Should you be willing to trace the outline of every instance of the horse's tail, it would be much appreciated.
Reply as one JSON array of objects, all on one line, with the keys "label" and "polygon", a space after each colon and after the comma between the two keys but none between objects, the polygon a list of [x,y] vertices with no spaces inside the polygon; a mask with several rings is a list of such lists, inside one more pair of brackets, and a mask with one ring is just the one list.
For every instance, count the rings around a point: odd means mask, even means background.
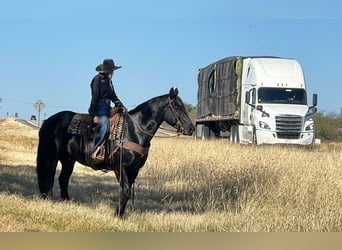
[{"label": "horse's tail", "polygon": [[45,121],[40,129],[39,134],[39,141],[37,153],[37,166],[36,170],[37,172],[38,184],[40,192],[44,198],[52,195],[52,190],[54,182],[54,178],[58,161],[60,156],[61,151],[66,142],[66,131],[69,124],[71,120],[75,113],[68,111],[64,111],[56,114],[52,116]]}]

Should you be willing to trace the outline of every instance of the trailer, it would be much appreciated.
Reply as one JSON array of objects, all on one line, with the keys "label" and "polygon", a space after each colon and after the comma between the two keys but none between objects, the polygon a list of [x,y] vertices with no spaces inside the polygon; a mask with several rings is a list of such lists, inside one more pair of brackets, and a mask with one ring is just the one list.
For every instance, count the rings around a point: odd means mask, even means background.
[{"label": "trailer", "polygon": [[198,73],[198,96],[195,138],[199,139],[220,138],[228,137],[233,143],[274,144],[290,144],[309,145],[315,142],[315,127],[311,115],[317,111],[317,95],[313,94],[312,106],[308,106],[305,81],[301,65],[293,59],[274,57],[248,57],[236,56],[225,58],[200,69]]}]

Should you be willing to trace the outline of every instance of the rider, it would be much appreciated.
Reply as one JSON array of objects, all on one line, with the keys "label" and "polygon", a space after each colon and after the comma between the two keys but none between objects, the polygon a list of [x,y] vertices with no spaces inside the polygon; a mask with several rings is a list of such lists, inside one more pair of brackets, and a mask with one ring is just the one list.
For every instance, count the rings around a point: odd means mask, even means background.
[{"label": "rider", "polygon": [[91,97],[92,95],[90,106],[88,111],[91,116],[93,116],[93,121],[97,126],[97,134],[96,132],[94,147],[92,153],[91,158],[95,160],[101,161],[105,160],[103,155],[97,155],[99,146],[101,145],[109,129],[109,116],[111,107],[110,105],[112,100],[116,107],[124,107],[122,103],[119,99],[116,94],[111,80],[115,70],[120,69],[122,66],[116,66],[112,59],[104,59],[103,63],[97,66],[95,70],[99,73],[91,80]]}]

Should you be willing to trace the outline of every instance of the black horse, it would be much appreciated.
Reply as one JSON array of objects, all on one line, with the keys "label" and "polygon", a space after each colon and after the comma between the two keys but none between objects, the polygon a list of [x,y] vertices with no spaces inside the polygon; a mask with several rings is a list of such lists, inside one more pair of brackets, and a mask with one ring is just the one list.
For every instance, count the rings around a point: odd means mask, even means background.
[{"label": "black horse", "polygon": [[73,171],[74,165],[76,161],[91,167],[96,170],[113,170],[120,185],[119,205],[115,211],[118,216],[122,217],[125,211],[126,205],[131,195],[131,188],[138,174],[139,170],[144,164],[148,156],[148,150],[151,140],[162,122],[165,122],[176,128],[185,135],[192,135],[194,127],[185,109],[185,107],[181,99],[178,95],[178,89],[171,88],[169,94],[153,98],[141,104],[134,109],[128,112],[123,114],[125,118],[123,124],[120,140],[117,144],[119,148],[116,153],[112,153],[112,160],[108,160],[108,154],[104,162],[94,165],[88,163],[84,148],[93,148],[93,140],[84,140],[82,136],[71,134],[68,130],[71,122],[75,116],[80,114],[69,111],[64,111],[57,113],[46,120],[43,124],[39,132],[39,142],[37,156],[37,165],[38,185],[43,198],[52,197],[52,192],[56,170],[57,162],[60,161],[62,166],[61,172],[58,178],[59,182],[62,199],[69,200],[68,187],[70,177]]}]

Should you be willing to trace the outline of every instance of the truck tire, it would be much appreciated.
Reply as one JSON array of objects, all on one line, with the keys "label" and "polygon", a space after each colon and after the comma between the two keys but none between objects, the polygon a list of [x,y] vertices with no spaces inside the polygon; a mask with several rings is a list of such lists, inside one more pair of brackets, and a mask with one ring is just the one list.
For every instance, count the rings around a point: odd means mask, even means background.
[{"label": "truck tire", "polygon": [[196,124],[196,128],[195,135],[194,134],[195,139],[199,139],[204,140],[209,139],[210,133],[210,131],[209,126],[208,126],[204,124]]}]

